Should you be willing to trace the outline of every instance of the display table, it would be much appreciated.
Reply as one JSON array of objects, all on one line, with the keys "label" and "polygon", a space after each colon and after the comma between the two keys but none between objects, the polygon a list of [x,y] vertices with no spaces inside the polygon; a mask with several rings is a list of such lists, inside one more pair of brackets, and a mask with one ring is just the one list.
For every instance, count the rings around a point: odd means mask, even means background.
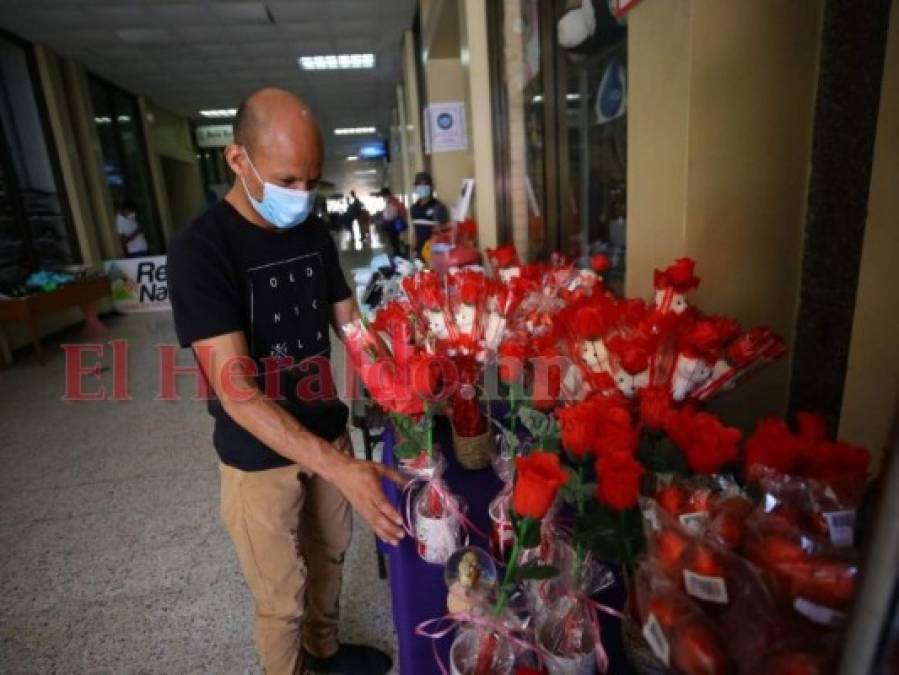
[{"label": "display table", "polygon": [[[435,662],[432,647],[433,640],[415,635],[415,627],[421,622],[446,615],[446,589],[443,566],[426,563],[418,555],[414,541],[407,535],[397,548],[381,544],[388,555],[388,567],[392,598],[394,621],[397,633],[399,671],[404,675],[440,675],[440,670]],[[439,416],[435,421],[434,441],[447,458],[447,468],[444,477],[448,486],[469,504],[468,516],[481,531],[488,535],[490,526],[488,506],[501,487],[501,482],[491,468],[479,471],[468,471],[459,466],[451,447],[451,432],[446,420]],[[631,672],[623,653],[619,620],[603,614],[600,618],[604,645],[610,660],[609,673],[617,675]],[[620,608],[625,600],[623,588],[620,583],[595,598],[607,605]],[[383,463],[394,466],[392,427],[388,426],[384,435]],[[385,491],[394,505],[400,507],[401,491],[391,482],[385,480]],[[444,662],[448,664],[448,654],[452,639],[451,635],[436,642],[437,650]],[[475,533],[470,533],[471,545],[487,548],[487,542]]]},{"label": "display table", "polygon": [[37,320],[39,316],[65,310],[74,307],[81,307],[84,312],[89,329],[103,329],[97,316],[96,302],[112,293],[109,277],[101,276],[65,285],[49,292],[38,292],[20,298],[0,299],[0,320],[15,321],[22,321],[26,323],[30,334],[36,359],[42,366],[46,363],[41,344]]}]

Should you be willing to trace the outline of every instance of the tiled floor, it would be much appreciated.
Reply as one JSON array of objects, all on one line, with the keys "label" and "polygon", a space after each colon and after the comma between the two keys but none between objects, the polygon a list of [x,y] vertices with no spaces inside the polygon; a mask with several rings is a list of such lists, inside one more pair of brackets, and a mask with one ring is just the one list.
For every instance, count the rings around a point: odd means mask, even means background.
[{"label": "tiled floor", "polygon": [[[127,338],[130,349],[130,402],[63,402],[64,360],[57,341],[46,344],[50,362],[43,369],[20,357],[11,369],[0,372],[0,606],[0,673],[207,673],[222,674],[259,672],[253,647],[251,602],[233,551],[218,516],[218,481],[216,457],[211,445],[211,420],[199,401],[162,402],[154,400],[158,373],[155,344],[175,342],[171,317],[168,312],[112,318],[110,338]],[[342,638],[374,644],[392,652],[395,648],[387,582],[377,578],[372,532],[359,518],[347,562],[343,598]],[[362,263],[371,254],[366,249],[343,254],[345,270]],[[106,369],[101,381],[110,388],[112,374]],[[183,380],[178,388],[186,395],[193,385]],[[76,332],[65,339],[80,340]]]}]

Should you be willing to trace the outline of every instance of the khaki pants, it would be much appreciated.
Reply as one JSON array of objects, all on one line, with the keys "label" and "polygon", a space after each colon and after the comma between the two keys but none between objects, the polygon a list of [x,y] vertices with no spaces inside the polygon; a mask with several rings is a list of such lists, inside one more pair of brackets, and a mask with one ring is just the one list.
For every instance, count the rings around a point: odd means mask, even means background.
[{"label": "khaki pants", "polygon": [[[255,641],[265,672],[269,675],[291,675],[302,672],[301,647],[316,656],[327,657],[336,651],[342,567],[352,528],[352,510],[343,495],[329,483],[295,465],[256,472],[245,472],[221,463],[221,515],[237,551],[241,566],[255,602]],[[352,448],[348,434],[334,442],[338,449],[351,454]]]}]

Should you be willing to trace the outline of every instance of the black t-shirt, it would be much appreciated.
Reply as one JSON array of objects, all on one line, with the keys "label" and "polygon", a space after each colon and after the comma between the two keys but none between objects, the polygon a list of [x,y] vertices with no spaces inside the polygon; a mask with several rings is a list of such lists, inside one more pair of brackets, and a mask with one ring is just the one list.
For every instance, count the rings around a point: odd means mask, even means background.
[{"label": "black t-shirt", "polygon": [[[227,201],[219,201],[171,240],[168,259],[168,280],[177,336],[182,347],[189,347],[194,341],[243,330],[251,356],[257,365],[259,386],[270,393],[274,382],[280,384],[278,402],[312,432],[328,441],[334,441],[346,428],[348,408],[338,399],[331,372],[329,330],[332,305],[352,295],[342,272],[334,243],[325,224],[314,216],[295,228],[283,231],[264,230],[243,218]],[[250,471],[289,465],[290,461],[271,450],[230,418],[218,400],[213,398],[207,407],[215,420],[214,445],[223,463]],[[293,367],[286,367],[284,359],[292,359]],[[269,387],[265,389],[267,370]]]}]

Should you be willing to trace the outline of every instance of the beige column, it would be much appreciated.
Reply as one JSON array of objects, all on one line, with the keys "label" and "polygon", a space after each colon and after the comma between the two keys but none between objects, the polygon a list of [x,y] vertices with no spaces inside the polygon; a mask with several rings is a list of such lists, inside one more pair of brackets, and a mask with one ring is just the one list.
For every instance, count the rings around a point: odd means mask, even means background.
[{"label": "beige column", "polygon": [[[715,0],[640,3],[628,16],[628,171],[627,294],[650,297],[653,270],[684,254],[696,258],[702,285],[692,298],[704,311],[731,314],[747,325],[766,323],[791,342],[796,310],[800,271],[801,236],[804,220],[823,0],[798,3],[719,2]],[[745,424],[761,416],[785,412],[789,368],[787,358],[739,387],[717,404],[731,422]]]},{"label": "beige column", "polygon": [[409,165],[412,175],[424,168],[421,103],[421,95],[419,91],[416,66],[416,58],[413,35],[411,30],[406,30],[403,35],[402,43],[403,53],[404,86],[406,101],[405,109],[406,114],[407,147],[409,154]]},{"label": "beige column", "polygon": [[174,229],[165,180],[158,150],[152,128],[147,117],[151,115],[146,97],[139,96],[137,100],[140,120],[136,122],[141,126],[141,132],[146,142],[149,175],[160,218],[163,234],[166,241],[174,234]]},{"label": "beige column", "polygon": [[[463,179],[473,177],[474,173],[471,146],[471,131],[469,127],[467,150],[438,152],[430,154],[430,165],[437,195],[450,209],[457,199]],[[428,93],[428,103],[455,101],[467,101],[467,77],[459,58],[430,58],[426,63],[425,68]]]},{"label": "beige column", "polygon": [[894,3],[888,32],[868,205],[868,210],[841,416],[840,436],[872,450],[879,464],[899,408],[899,298],[896,291],[896,255],[899,249],[899,123],[899,11]]},{"label": "beige column", "polygon": [[480,248],[495,247],[498,240],[498,231],[495,193],[495,171],[493,147],[493,129],[490,72],[489,61],[490,55],[487,34],[486,4],[481,0],[466,0],[459,5],[463,15],[462,46],[463,65],[467,68],[468,80],[468,105],[467,109],[472,147],[474,177],[475,181],[474,210],[478,226],[478,241]]}]

